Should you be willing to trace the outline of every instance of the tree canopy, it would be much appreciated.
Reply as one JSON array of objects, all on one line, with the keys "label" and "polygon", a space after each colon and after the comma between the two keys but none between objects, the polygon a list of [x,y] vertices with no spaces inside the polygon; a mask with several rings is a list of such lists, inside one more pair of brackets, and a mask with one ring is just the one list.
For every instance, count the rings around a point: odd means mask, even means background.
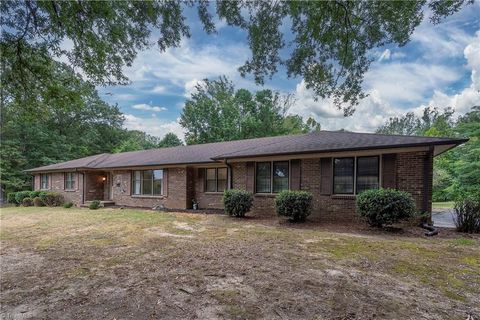
[{"label": "tree canopy", "polygon": [[196,86],[195,91],[186,102],[181,114],[180,123],[186,131],[185,139],[188,144],[195,144],[212,142],[225,141],[307,132],[313,130],[320,130],[320,125],[311,117],[306,123],[299,115],[287,115],[287,111],[292,102],[291,96],[284,96],[270,90],[263,90],[253,93],[245,89],[235,89],[234,84],[225,77],[221,77],[217,80],[206,80]]},{"label": "tree canopy", "polygon": [[85,78],[95,84],[112,84],[125,83],[127,79],[121,68],[131,65],[139,51],[152,45],[151,38],[155,38],[159,51],[178,46],[183,38],[192,36],[185,13],[194,7],[206,33],[216,33],[214,20],[215,15],[229,25],[246,31],[251,57],[238,69],[242,75],[252,75],[258,84],[263,84],[266,78],[278,72],[280,66],[284,66],[289,77],[301,77],[317,97],[332,97],[336,106],[343,109],[346,115],[353,113],[355,106],[365,95],[361,87],[364,75],[372,60],[369,56],[369,50],[389,44],[402,46],[408,42],[413,31],[422,21],[426,10],[430,10],[432,23],[439,23],[444,17],[456,12],[474,0],[360,1],[218,1],[214,3],[203,1],[55,1],[4,1],[0,2],[2,31],[1,37],[2,67],[10,70],[18,81],[28,80],[33,74],[41,81],[49,81],[48,74],[36,72],[37,61],[61,57],[67,59],[74,68],[80,68]]},{"label": "tree canopy", "polygon": [[424,109],[422,116],[418,117],[411,112],[401,117],[394,117],[389,119],[387,123],[378,129],[377,133],[411,135],[454,137],[465,137],[470,139],[467,143],[434,158],[433,193],[433,201],[440,201],[451,200],[469,194],[474,194],[480,196],[480,106],[474,106],[468,113],[455,120],[453,111],[450,107],[441,111],[437,108],[428,107]]}]

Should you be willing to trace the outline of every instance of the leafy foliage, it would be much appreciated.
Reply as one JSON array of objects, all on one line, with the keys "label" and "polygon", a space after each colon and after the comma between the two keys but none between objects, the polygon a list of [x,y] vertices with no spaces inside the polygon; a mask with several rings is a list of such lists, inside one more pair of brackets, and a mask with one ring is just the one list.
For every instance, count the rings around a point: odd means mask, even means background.
[{"label": "leafy foliage", "polygon": [[288,217],[290,221],[295,222],[303,222],[311,214],[312,208],[313,195],[309,192],[303,191],[294,191],[284,190],[277,195],[275,199],[276,211],[278,215]]},{"label": "leafy foliage", "polygon": [[33,198],[33,204],[35,207],[39,207],[44,206],[44,204],[41,198],[37,196],[38,197]]},{"label": "leafy foliage", "polygon": [[186,130],[186,144],[195,144],[211,142],[226,141],[304,132],[321,129],[314,119],[309,119],[306,124],[299,115],[287,115],[286,113],[292,101],[290,96],[282,96],[278,93],[267,90],[258,91],[253,93],[245,89],[236,90],[232,82],[225,77],[221,77],[217,80],[210,80],[206,79],[203,83],[196,86],[196,90],[186,102],[181,115],[180,123]]},{"label": "leafy foliage", "polygon": [[363,192],[356,197],[356,204],[358,213],[367,221],[370,226],[376,227],[380,227],[393,224],[402,220],[407,220],[415,215],[415,204],[411,195],[407,192],[390,189],[372,189]]},{"label": "leafy foliage", "polygon": [[15,200],[17,204],[22,204],[24,198],[30,198],[30,191],[20,191],[15,194]]},{"label": "leafy foliage", "polygon": [[73,203],[71,202],[68,202],[64,203],[63,207],[65,208],[69,208],[73,207]]},{"label": "leafy foliage", "polygon": [[253,198],[252,194],[248,192],[243,190],[230,189],[225,191],[223,196],[223,200],[225,211],[228,215],[238,217],[244,217],[247,212],[250,211],[253,202]]},{"label": "leafy foliage", "polygon": [[460,200],[455,203],[454,213],[453,215],[455,224],[457,228],[457,231],[471,233],[480,233],[480,194],[478,194],[477,197],[467,197]]},{"label": "leafy foliage", "polygon": [[45,205],[48,206],[59,206],[63,205],[64,201],[64,197],[60,193],[52,192],[48,192],[43,195],[43,199],[42,197],[40,197]]},{"label": "leafy foliage", "polygon": [[89,209],[92,210],[97,210],[100,206],[100,201],[98,200],[93,200],[89,205]]},{"label": "leafy foliage", "polygon": [[[139,51],[151,46],[152,33],[156,36],[156,43],[160,51],[179,46],[183,38],[191,36],[185,13],[195,8],[205,31],[210,34],[216,32],[212,11],[229,25],[246,32],[252,55],[239,70],[242,75],[251,74],[259,84],[278,71],[280,64],[286,67],[288,76],[302,78],[318,97],[332,97],[336,106],[344,109],[344,114],[352,114],[355,106],[364,95],[361,86],[363,77],[371,62],[368,51],[388,44],[405,45],[416,27],[420,24],[424,16],[423,10],[432,11],[432,22],[437,23],[444,17],[458,11],[471,0],[441,1],[437,0],[404,2],[380,1],[218,1],[213,9],[209,7],[214,5],[206,1],[177,2],[173,1],[104,1],[100,2],[90,1],[73,2],[65,1],[3,1],[0,7],[2,15],[2,52],[8,47],[14,54],[7,61],[7,68],[14,70],[14,78],[28,86],[31,75],[36,75],[42,83],[50,80],[47,74],[34,71],[39,66],[35,61],[61,57],[67,59],[73,67],[80,68],[89,81],[99,85],[124,83],[128,80],[123,73],[122,67],[131,65]],[[62,45],[67,39],[72,44],[70,49]],[[289,57],[281,54],[285,52],[290,52]],[[32,55],[39,59],[31,60]]]},{"label": "leafy foliage", "polygon": [[27,198],[23,198],[22,202],[22,206],[26,207],[31,206],[33,206],[33,199],[29,197],[25,197]]},{"label": "leafy foliage", "polygon": [[474,194],[480,192],[480,106],[473,106],[470,112],[460,117],[455,121],[453,118],[453,109],[447,108],[442,112],[435,108],[425,107],[422,117],[417,117],[412,113],[408,113],[402,117],[390,118],[388,122],[377,130],[377,133],[433,136],[456,137],[461,137],[470,138],[467,143],[445,153],[439,156],[434,159],[433,182],[433,201],[447,201],[470,194]]}]

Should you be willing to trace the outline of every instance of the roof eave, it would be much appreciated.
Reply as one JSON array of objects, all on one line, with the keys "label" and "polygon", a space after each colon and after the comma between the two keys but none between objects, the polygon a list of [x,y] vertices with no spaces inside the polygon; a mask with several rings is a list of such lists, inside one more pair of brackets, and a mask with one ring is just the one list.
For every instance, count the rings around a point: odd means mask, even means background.
[{"label": "roof eave", "polygon": [[354,148],[340,148],[324,150],[313,150],[305,151],[274,153],[265,153],[249,155],[227,156],[220,156],[211,158],[212,160],[219,161],[224,161],[229,159],[250,158],[270,156],[283,155],[306,154],[330,153],[333,152],[356,151],[368,150],[387,149],[403,148],[414,147],[429,146],[442,145],[452,145],[457,146],[466,142],[470,139],[451,139],[453,140],[424,143],[419,143],[401,144],[381,146],[360,147]]}]

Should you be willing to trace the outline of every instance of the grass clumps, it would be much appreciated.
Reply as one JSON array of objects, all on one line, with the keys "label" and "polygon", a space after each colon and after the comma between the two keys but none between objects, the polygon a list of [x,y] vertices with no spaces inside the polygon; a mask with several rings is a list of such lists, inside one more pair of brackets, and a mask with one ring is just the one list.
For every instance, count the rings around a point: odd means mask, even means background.
[{"label": "grass clumps", "polygon": [[92,210],[96,210],[100,208],[100,201],[98,200],[93,200],[89,205],[89,209]]}]

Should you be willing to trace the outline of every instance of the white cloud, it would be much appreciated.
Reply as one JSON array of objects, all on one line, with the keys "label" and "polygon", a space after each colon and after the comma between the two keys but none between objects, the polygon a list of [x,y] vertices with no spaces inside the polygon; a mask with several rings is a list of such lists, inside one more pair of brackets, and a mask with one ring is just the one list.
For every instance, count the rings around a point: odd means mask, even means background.
[{"label": "white cloud", "polygon": [[148,104],[135,104],[137,105],[133,105],[132,108],[138,110],[143,110],[147,111],[160,112],[168,110],[167,108],[158,106],[152,106]]},{"label": "white cloud", "polygon": [[[450,95],[437,88],[444,88],[462,76],[461,72],[458,68],[445,66],[439,64],[417,63],[392,63],[377,65],[366,75],[365,82],[369,96],[359,103],[353,116],[345,118],[340,110],[335,109],[331,99],[315,100],[312,92],[306,88],[303,80],[296,86],[296,102],[288,112],[306,117],[312,116],[320,122],[323,129],[332,130],[344,129],[361,132],[372,132],[387,121],[391,117],[404,115],[408,112],[413,112],[417,115],[421,115],[425,107],[432,106],[440,108],[452,107],[457,115],[467,113],[473,105],[480,105],[480,30],[464,48],[463,54],[467,62],[467,66],[471,71],[471,84],[455,93]],[[409,104],[408,108],[399,108],[398,103]]]},{"label": "white cloud", "polygon": [[203,81],[200,81],[196,79],[192,79],[194,80],[187,81],[184,86],[185,91],[184,94],[185,97],[189,99],[192,94],[192,93],[196,92],[196,86],[203,83]]},{"label": "white cloud", "polygon": [[134,130],[138,130],[143,131],[151,135],[161,137],[170,132],[175,133],[179,138],[183,140],[185,132],[183,128],[179,125],[179,118],[174,121],[166,121],[159,119],[155,117],[148,118],[140,117],[130,114],[125,114],[125,120],[124,125],[127,129]]},{"label": "white cloud", "polygon": [[237,69],[247,59],[249,52],[246,46],[242,44],[221,46],[211,45],[207,45],[199,48],[193,47],[191,43],[187,40],[183,40],[180,47],[176,48],[169,48],[164,52],[160,52],[156,47],[140,52],[131,67],[125,69],[125,73],[131,81],[167,81],[176,86],[184,87],[186,83],[195,79],[202,79],[226,75],[232,78],[236,78],[240,79]]},{"label": "white cloud", "polygon": [[389,49],[385,49],[381,55],[380,54],[379,61],[388,60],[390,59],[391,55],[391,51]]},{"label": "white cloud", "polygon": [[394,63],[374,65],[371,69],[365,76],[364,86],[367,91],[378,90],[382,97],[393,104],[409,104],[420,103],[437,88],[440,88],[459,79],[462,74],[458,68],[437,64],[432,64],[416,62],[405,63],[393,62]]},{"label": "white cloud", "polygon": [[165,93],[167,90],[168,89],[164,86],[158,85],[154,87],[151,91],[153,93]]}]

